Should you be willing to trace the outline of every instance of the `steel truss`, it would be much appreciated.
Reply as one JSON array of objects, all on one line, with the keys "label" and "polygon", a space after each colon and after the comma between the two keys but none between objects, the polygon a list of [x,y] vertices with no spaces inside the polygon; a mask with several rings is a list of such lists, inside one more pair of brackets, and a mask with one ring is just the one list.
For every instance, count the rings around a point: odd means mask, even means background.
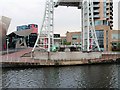
[{"label": "steel truss", "polygon": [[[82,42],[83,51],[96,51],[94,50],[100,51],[100,46],[99,48],[98,40],[96,34],[94,22],[93,9],[93,0],[85,0],[84,2],[83,0],[82,14],[83,19],[82,23],[83,23],[82,38],[83,39]],[[86,6],[85,8],[84,3],[86,2],[87,7],[86,11],[85,10]],[[85,17],[85,12],[88,12],[87,13],[86,16],[88,17]],[[87,21],[87,25],[86,26],[84,22]]]},{"label": "steel truss", "polygon": [[36,49],[34,48],[38,48],[43,49],[49,52],[50,52],[52,47],[54,43],[54,34],[53,30],[54,20],[54,4],[53,0],[46,0],[45,10],[43,20],[42,25],[40,29],[39,31],[38,29],[38,36],[35,44],[32,50],[32,52]]}]

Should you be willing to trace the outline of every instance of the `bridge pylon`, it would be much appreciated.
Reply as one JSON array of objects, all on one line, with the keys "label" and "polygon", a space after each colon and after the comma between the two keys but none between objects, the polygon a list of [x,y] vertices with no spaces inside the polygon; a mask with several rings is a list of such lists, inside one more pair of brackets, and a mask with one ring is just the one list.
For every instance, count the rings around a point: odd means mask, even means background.
[{"label": "bridge pylon", "polygon": [[95,28],[94,20],[93,9],[93,4],[94,0],[84,0],[82,3],[82,19],[83,17],[82,24],[83,25],[82,28],[83,26],[82,31],[82,45],[83,51],[100,51],[100,49],[96,33]]},{"label": "bridge pylon", "polygon": [[46,0],[46,2],[44,14],[42,24],[39,30],[38,31],[38,36],[35,44],[32,50],[33,53],[35,50],[36,49],[43,49],[49,52],[50,52],[52,47],[54,43],[54,33],[53,29],[54,25],[54,4],[53,0]]}]

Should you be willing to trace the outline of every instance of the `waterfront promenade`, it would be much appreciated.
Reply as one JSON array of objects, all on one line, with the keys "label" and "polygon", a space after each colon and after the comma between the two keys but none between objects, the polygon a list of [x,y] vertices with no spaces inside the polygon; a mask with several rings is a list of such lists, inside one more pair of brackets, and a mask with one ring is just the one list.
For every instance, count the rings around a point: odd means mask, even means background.
[{"label": "waterfront promenade", "polygon": [[[16,52],[2,55],[0,56],[1,60],[0,62],[3,67],[23,67],[23,66],[27,67],[31,67],[35,66],[33,67],[42,66],[58,66],[73,65],[77,65],[92,64],[108,63],[110,63],[119,62],[120,58],[120,53],[114,52],[101,52],[101,56],[98,58],[82,58],[74,60],[69,59],[67,60],[68,59],[64,60],[65,59],[57,60],[58,59],[54,60],[47,60],[32,58],[30,56],[32,48],[28,48],[26,49],[20,50]],[[74,53],[73,51],[72,54]],[[40,53],[42,53],[41,51]],[[56,53],[55,51],[54,53]],[[57,53],[59,53],[58,51]],[[67,53],[66,51],[65,53]],[[69,53],[71,53],[70,51]],[[72,57],[74,57],[73,55]]]}]

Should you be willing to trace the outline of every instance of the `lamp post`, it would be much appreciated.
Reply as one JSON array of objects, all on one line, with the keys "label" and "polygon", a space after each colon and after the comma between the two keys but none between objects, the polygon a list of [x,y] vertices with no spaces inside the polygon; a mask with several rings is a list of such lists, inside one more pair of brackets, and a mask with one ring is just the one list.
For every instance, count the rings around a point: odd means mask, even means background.
[{"label": "lamp post", "polygon": [[8,59],[8,53],[9,51],[8,50],[9,46],[8,48],[9,39],[7,37],[7,61]]}]

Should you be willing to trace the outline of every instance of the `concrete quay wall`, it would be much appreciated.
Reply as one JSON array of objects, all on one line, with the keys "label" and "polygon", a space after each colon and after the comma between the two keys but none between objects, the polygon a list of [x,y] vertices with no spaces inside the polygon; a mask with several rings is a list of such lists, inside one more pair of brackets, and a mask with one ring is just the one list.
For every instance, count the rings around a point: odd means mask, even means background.
[{"label": "concrete quay wall", "polygon": [[49,52],[51,53],[46,52],[42,52],[42,53],[38,51],[36,52],[34,52],[34,59],[46,60],[50,59],[48,60],[77,60],[86,59],[90,59],[101,58],[102,57],[102,53],[98,52],[85,53],[79,52]]}]

